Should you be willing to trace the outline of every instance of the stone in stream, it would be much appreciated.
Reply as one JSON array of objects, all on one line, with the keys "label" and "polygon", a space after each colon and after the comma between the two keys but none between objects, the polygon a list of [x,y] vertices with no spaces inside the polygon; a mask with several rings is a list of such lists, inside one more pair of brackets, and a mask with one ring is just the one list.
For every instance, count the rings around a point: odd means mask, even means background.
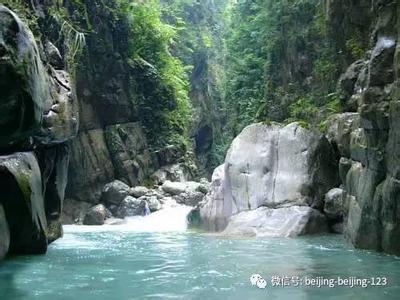
[{"label": "stone in stream", "polygon": [[129,196],[131,192],[131,188],[128,185],[121,181],[117,180],[114,181],[105,185],[102,191],[101,200],[101,201],[107,205],[114,205],[119,206],[124,199],[128,196]]},{"label": "stone in stream", "polygon": [[143,216],[149,214],[150,211],[149,206],[146,200],[142,199],[137,199],[133,197],[129,196],[128,195],[121,203],[116,213],[116,217],[121,218],[129,217],[134,216]]},{"label": "stone in stream", "polygon": [[[211,190],[206,199],[200,206],[198,213],[201,225],[204,229],[212,231],[221,231],[228,227],[232,217],[240,213],[255,210],[263,206],[269,209],[278,209],[296,206],[311,207],[317,209],[322,209],[325,194],[339,183],[336,156],[331,145],[323,135],[306,129],[295,122],[286,126],[276,125],[267,125],[259,123],[248,126],[242,132],[233,142],[227,154],[224,164],[215,170],[212,179]],[[279,216],[288,219],[294,219],[298,216],[299,210],[288,210]],[[304,218],[310,218],[316,214],[310,213],[305,213]],[[302,233],[307,233],[307,225]],[[286,235],[286,231],[276,231]],[[285,219],[281,221],[286,224]]]},{"label": "stone in stream", "polygon": [[150,196],[143,196],[137,199],[141,201],[142,200],[146,201],[150,212],[154,212],[160,210],[161,208],[161,204],[157,196],[153,195],[148,195]]},{"label": "stone in stream", "polygon": [[99,204],[89,209],[85,215],[83,222],[84,225],[102,225],[104,224],[106,219],[111,217],[111,214],[103,204]]}]

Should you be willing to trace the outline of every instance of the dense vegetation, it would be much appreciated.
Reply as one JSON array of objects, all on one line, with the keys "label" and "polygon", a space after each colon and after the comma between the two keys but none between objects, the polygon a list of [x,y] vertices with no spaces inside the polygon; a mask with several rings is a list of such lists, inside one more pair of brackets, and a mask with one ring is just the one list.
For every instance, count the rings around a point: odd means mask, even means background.
[{"label": "dense vegetation", "polygon": [[223,143],[222,124],[222,112],[224,90],[223,86],[225,75],[223,68],[223,62],[225,53],[223,36],[224,26],[223,12],[226,5],[226,0],[207,0],[203,1],[187,0],[162,0],[163,19],[169,24],[178,30],[179,37],[173,47],[173,54],[182,60],[189,70],[190,84],[190,98],[193,108],[192,121],[190,135],[194,142],[194,149],[200,165],[206,173],[210,173],[223,159],[224,154],[217,148]]},{"label": "dense vegetation", "polygon": [[189,67],[185,66],[180,59],[171,54],[171,48],[177,41],[179,28],[171,26],[162,20],[162,12],[159,0],[139,1],[119,0],[120,4],[119,8],[122,13],[128,19],[131,29],[131,36],[129,42],[130,55],[135,62],[152,71],[154,77],[158,78],[159,92],[155,93],[154,97],[142,97],[139,105],[140,115],[149,133],[156,135],[153,140],[160,140],[160,135],[170,135],[165,142],[171,142],[168,138],[173,140],[184,138],[188,136],[188,132],[191,113],[191,105],[189,99],[189,79],[187,74]]},{"label": "dense vegetation", "polygon": [[[361,31],[335,33],[338,26],[329,21],[324,1],[316,0],[154,0],[104,0],[102,5],[108,9],[114,20],[119,20],[119,27],[128,26],[126,61],[134,66],[136,79],[130,84],[133,91],[132,100],[138,108],[138,117],[142,123],[152,145],[158,147],[168,144],[184,143],[189,149],[192,140],[198,158],[208,172],[221,162],[232,139],[248,124],[259,121],[268,122],[274,121],[286,123],[299,120],[304,126],[324,127],[324,122],[329,115],[343,109],[336,88],[337,79],[351,61],[363,57],[368,41]],[[77,57],[85,46],[85,36],[94,30],[92,22],[88,17],[87,8],[97,1],[66,0],[54,2],[51,13],[63,27],[53,29],[64,43],[66,49],[60,48],[70,57],[71,67],[78,62]],[[27,8],[30,4],[20,0],[5,0],[34,26],[35,15]]]},{"label": "dense vegetation", "polygon": [[335,90],[337,80],[344,67],[343,57],[349,56],[347,62],[363,56],[364,50],[363,45],[357,40],[357,36],[351,36],[346,42],[346,48],[338,50],[332,32],[328,26],[322,0],[254,0],[252,1],[237,1],[229,6],[228,21],[230,30],[226,32],[227,50],[227,70],[226,99],[231,131],[235,135],[248,123],[256,121],[276,121],[283,122],[300,121],[306,126],[322,125],[327,116],[341,110],[340,102]]}]

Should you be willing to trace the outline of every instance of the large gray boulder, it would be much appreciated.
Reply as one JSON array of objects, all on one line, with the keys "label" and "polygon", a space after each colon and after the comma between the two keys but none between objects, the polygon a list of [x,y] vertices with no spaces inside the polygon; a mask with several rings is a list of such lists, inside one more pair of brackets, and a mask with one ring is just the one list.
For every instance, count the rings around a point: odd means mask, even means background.
[{"label": "large gray boulder", "polygon": [[102,191],[101,199],[104,204],[109,205],[120,205],[123,200],[128,196],[129,196],[131,192],[131,188],[128,185],[121,181],[117,180],[114,181],[105,185]]},{"label": "large gray boulder", "polygon": [[205,204],[200,208],[199,213],[203,229],[221,231],[227,226],[232,216],[244,211],[254,210],[264,206],[272,209],[295,206],[311,206],[322,210],[324,194],[339,183],[336,157],[331,145],[325,137],[320,134],[306,129],[295,123],[284,126],[275,124],[271,126],[259,123],[248,126],[242,132],[233,142],[226,157],[224,165],[217,168],[213,175],[211,191],[206,198]]},{"label": "large gray boulder", "polygon": [[142,198],[141,199],[137,199],[130,196],[127,196],[121,203],[117,211],[116,215],[118,218],[122,218],[134,216],[143,216],[149,214],[150,212],[149,206],[146,200]]},{"label": "large gray boulder", "polygon": [[17,153],[7,156],[0,156],[0,190],[2,195],[0,202],[3,206],[6,214],[11,238],[9,252],[13,254],[41,254],[46,252],[48,243],[47,238],[47,225],[41,175],[39,166],[34,153]]},{"label": "large gray boulder", "polygon": [[293,237],[306,234],[312,234],[328,232],[326,217],[319,211],[306,206],[293,206],[281,208],[273,209],[265,207],[261,207],[254,210],[244,211],[236,215],[232,216],[228,225],[222,233],[224,235],[238,235],[264,237]]}]

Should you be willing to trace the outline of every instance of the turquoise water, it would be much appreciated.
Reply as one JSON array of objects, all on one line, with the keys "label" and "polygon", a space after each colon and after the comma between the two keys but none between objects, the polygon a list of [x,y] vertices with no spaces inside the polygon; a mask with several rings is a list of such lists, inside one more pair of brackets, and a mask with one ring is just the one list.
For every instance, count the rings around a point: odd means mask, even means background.
[{"label": "turquoise water", "polygon": [[[191,232],[131,232],[123,230],[94,230],[83,227],[71,226],[66,229],[65,237],[51,245],[47,255],[10,258],[0,265],[0,299],[85,299],[241,299],[400,299],[400,259],[392,256],[388,256],[366,251],[355,250],[346,244],[340,236],[313,237],[294,239],[226,239],[214,236]],[[387,276],[388,284],[384,287],[353,288],[345,287],[271,287],[271,275],[342,277],[354,276],[362,278]],[[269,284],[264,290],[250,285],[249,278],[254,272],[262,275]]]}]

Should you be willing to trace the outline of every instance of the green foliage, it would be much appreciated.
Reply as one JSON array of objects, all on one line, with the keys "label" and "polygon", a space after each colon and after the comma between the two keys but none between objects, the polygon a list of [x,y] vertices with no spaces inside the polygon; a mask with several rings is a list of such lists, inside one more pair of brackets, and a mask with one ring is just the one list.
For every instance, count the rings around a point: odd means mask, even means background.
[{"label": "green foliage", "polygon": [[363,44],[358,38],[354,37],[346,41],[346,47],[347,49],[355,59],[360,58],[363,56],[366,50],[365,51],[365,47]]},{"label": "green foliage", "polygon": [[305,97],[307,98],[301,98],[292,104],[290,106],[290,115],[293,121],[294,120],[301,120],[305,122],[306,122],[315,118],[319,111],[318,107],[316,107],[316,106],[313,99],[309,97]]},{"label": "green foliage", "polygon": [[131,36],[129,46],[130,56],[136,61],[140,61],[154,71],[155,86],[150,90],[142,89],[142,101],[139,105],[140,116],[152,141],[156,145],[179,142],[178,136],[187,137],[191,114],[191,107],[188,94],[189,88],[189,83],[186,66],[175,56],[171,54],[171,48],[176,42],[178,35],[178,28],[172,26],[163,21],[161,15],[161,6],[158,0],[140,1],[119,0],[119,9],[122,14],[130,23]]},{"label": "green foliage", "polygon": [[17,14],[29,27],[35,34],[38,34],[39,32],[37,25],[37,16],[33,13],[32,12],[30,8],[29,2],[25,0],[3,0],[0,4],[3,4]]},{"label": "green foliage", "polygon": [[329,31],[321,1],[316,0],[243,0],[241,1],[232,1],[227,13],[227,25],[229,29],[226,35],[227,44],[226,63],[227,76],[226,85],[226,103],[229,127],[229,131],[234,135],[238,134],[242,128],[252,122],[268,120],[281,122],[300,121],[308,126],[316,126],[331,113],[339,111],[338,103],[330,99],[328,95],[333,94],[342,67],[328,35]]}]

